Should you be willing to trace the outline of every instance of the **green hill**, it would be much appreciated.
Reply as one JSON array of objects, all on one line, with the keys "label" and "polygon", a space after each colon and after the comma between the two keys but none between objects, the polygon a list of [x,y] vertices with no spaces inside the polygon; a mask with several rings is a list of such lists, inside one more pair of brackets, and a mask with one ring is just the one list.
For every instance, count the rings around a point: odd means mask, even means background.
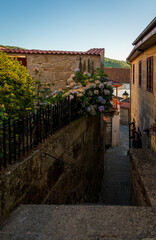
[{"label": "green hill", "polygon": [[105,67],[120,68],[130,68],[130,65],[127,64],[126,61],[117,60],[108,58],[105,57],[105,66],[104,64]]},{"label": "green hill", "polygon": [[24,49],[24,48],[13,46],[8,46],[0,45],[0,47],[13,49]]}]

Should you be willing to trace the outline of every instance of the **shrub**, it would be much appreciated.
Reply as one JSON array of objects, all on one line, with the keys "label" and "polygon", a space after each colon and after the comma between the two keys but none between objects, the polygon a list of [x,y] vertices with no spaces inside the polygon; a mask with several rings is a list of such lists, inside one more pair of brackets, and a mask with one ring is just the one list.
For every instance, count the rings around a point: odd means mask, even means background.
[{"label": "shrub", "polygon": [[[29,76],[27,69],[23,66],[15,59],[10,57],[6,54],[1,51],[0,52],[0,103],[2,107],[2,109],[5,109],[5,113],[9,115],[13,115],[17,116],[25,111],[33,109],[34,93],[33,81],[31,77],[32,76]],[[4,114],[1,114],[1,118],[2,118]]]},{"label": "shrub", "polygon": [[111,102],[113,95],[113,82],[109,81],[106,74],[102,71],[99,70],[101,69],[97,69],[93,75],[87,72],[81,73],[79,69],[76,69],[75,74],[72,74],[70,78],[67,81],[67,83],[66,90],[59,89],[47,96],[46,101],[47,102],[42,102],[41,105],[48,103],[55,103],[55,102],[65,98],[69,98],[69,100],[73,99],[75,95],[76,95],[78,103],[81,104],[81,110],[80,110],[82,114],[88,114],[95,115],[101,112],[104,112],[109,110],[112,106]]}]

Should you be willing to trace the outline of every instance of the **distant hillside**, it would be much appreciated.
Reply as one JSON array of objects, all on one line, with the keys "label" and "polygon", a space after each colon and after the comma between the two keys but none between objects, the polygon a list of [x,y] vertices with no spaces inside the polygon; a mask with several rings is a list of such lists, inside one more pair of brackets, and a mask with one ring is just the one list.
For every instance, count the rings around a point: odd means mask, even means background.
[{"label": "distant hillside", "polygon": [[13,46],[8,46],[0,45],[0,49],[1,47],[5,48],[16,49],[24,49],[24,48]]},{"label": "distant hillside", "polygon": [[104,64],[105,67],[120,68],[130,68],[130,65],[127,64],[126,61],[117,60],[108,58],[105,57],[105,66]]}]

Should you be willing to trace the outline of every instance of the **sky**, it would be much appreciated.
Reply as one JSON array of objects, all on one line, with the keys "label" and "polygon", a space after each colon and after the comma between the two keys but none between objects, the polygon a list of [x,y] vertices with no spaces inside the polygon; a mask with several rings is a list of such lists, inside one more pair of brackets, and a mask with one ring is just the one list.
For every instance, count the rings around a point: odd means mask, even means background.
[{"label": "sky", "polygon": [[156,15],[156,0],[75,0],[4,0],[0,0],[0,45],[4,45],[17,46],[29,49],[52,50],[82,51],[86,51],[92,48],[105,48],[105,56],[111,58],[121,60],[125,60],[133,48],[132,43],[137,37],[153,19]]}]

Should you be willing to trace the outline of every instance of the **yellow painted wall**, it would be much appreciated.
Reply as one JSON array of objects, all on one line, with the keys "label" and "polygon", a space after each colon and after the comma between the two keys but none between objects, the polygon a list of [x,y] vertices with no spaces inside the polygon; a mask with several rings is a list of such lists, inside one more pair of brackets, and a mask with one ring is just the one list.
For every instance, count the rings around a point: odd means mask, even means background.
[{"label": "yellow painted wall", "polygon": [[[131,121],[135,120],[137,128],[139,127],[143,135],[143,147],[147,147],[151,146],[151,137],[147,137],[147,135],[143,130],[147,128],[150,128],[151,124],[155,122],[154,121],[156,117],[156,45],[153,46],[142,53],[132,62],[132,65],[135,64],[135,82],[133,85],[133,74],[131,74]],[[147,58],[153,56],[153,93],[150,92],[146,90],[147,78]],[[139,86],[139,63],[140,59],[142,62],[142,83],[140,88]]]}]

